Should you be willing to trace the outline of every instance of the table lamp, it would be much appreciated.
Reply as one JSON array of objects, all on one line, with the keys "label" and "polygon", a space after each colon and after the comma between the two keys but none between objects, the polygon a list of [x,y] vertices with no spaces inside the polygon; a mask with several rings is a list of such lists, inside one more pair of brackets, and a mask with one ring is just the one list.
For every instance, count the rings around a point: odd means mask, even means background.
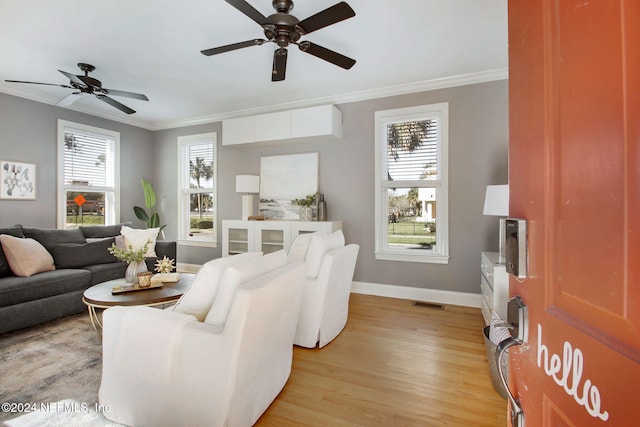
[{"label": "table lamp", "polygon": [[242,220],[248,220],[249,216],[253,216],[254,194],[259,192],[260,188],[259,181],[259,176],[247,175],[236,175],[236,192],[243,193],[242,198]]},{"label": "table lamp", "polygon": [[499,253],[498,264],[505,264],[506,236],[506,229],[505,222],[506,218],[509,214],[509,185],[488,185],[486,191],[483,213],[483,215],[500,216],[505,218],[500,218],[499,233]]}]

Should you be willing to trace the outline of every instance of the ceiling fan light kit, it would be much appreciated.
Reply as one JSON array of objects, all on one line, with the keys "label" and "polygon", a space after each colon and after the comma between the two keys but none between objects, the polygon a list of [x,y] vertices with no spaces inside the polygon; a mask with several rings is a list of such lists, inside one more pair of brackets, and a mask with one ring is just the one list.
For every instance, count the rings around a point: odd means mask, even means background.
[{"label": "ceiling fan light kit", "polygon": [[281,81],[285,79],[288,52],[286,48],[291,44],[297,45],[301,51],[331,63],[345,69],[350,69],[357,61],[336,52],[308,41],[299,42],[301,37],[312,32],[355,16],[353,9],[344,1],[336,4],[301,21],[289,13],[294,7],[293,0],[273,0],[272,5],[277,12],[266,17],[244,0],[224,0],[261,26],[266,39],[254,39],[200,51],[207,56],[215,55],[251,46],[261,45],[267,42],[275,43],[278,47],[274,52],[272,71],[272,81]]}]

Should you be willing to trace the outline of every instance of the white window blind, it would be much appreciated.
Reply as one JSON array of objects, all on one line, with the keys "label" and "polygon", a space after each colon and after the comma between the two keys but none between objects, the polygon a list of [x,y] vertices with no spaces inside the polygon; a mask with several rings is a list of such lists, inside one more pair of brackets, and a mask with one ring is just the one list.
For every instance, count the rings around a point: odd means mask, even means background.
[{"label": "white window blind", "polygon": [[[438,119],[391,123],[387,125],[387,160],[388,180],[393,181],[425,180],[438,178]],[[396,141],[393,145],[389,141]]]},{"label": "white window blind", "polygon": [[64,152],[64,177],[65,185],[85,185],[95,187],[103,187],[112,186],[111,180],[107,173],[107,162],[111,162],[109,151],[107,147],[113,143],[113,141],[105,138],[91,135],[83,134],[78,131],[68,130],[64,132],[65,147]]}]

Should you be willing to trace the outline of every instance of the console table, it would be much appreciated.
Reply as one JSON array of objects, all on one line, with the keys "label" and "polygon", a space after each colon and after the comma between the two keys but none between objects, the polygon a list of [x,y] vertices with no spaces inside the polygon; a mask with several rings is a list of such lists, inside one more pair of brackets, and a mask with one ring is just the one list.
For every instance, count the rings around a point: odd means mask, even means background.
[{"label": "console table", "polygon": [[266,254],[283,249],[288,250],[292,242],[299,234],[325,231],[330,233],[342,228],[342,223],[338,221],[314,221],[310,222],[300,221],[288,221],[284,220],[276,221],[222,220],[222,256],[228,256],[236,254],[257,251]]}]

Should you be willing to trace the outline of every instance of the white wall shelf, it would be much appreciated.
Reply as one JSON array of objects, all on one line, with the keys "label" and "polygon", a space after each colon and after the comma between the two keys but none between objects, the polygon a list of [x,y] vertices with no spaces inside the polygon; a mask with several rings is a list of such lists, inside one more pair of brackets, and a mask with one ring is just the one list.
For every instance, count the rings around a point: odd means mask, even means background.
[{"label": "white wall shelf", "polygon": [[223,131],[222,144],[226,146],[266,142],[285,142],[295,140],[304,140],[318,138],[342,138],[342,112],[333,105],[319,106],[279,112],[223,120]]}]

